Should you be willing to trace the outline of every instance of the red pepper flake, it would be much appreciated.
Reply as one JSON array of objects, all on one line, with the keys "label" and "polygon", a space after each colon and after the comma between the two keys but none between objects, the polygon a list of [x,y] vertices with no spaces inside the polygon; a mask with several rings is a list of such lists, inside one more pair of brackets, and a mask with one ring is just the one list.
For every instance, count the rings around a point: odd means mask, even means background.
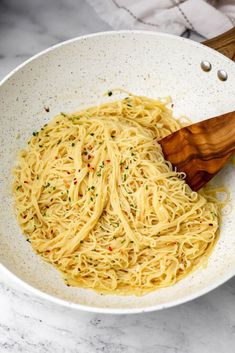
[{"label": "red pepper flake", "polygon": [[209,223],[209,226],[213,226],[213,224],[211,223]]},{"label": "red pepper flake", "polygon": [[88,155],[88,160],[91,159],[91,155]]},{"label": "red pepper flake", "polygon": [[107,163],[110,163],[110,160],[106,160]]},{"label": "red pepper flake", "polygon": [[57,161],[58,157],[58,156],[56,156],[55,158]]},{"label": "red pepper flake", "polygon": [[108,248],[109,251],[113,251],[112,247],[110,245]]},{"label": "red pepper flake", "polygon": [[78,174],[81,170],[82,169],[78,169],[77,173],[78,171]]},{"label": "red pepper flake", "polygon": [[83,194],[79,194],[80,197],[83,197]]},{"label": "red pepper flake", "polygon": [[90,163],[87,164],[88,168],[90,168]]},{"label": "red pepper flake", "polygon": [[27,215],[25,215],[24,214],[23,219],[26,219]]},{"label": "red pepper flake", "polygon": [[75,177],[73,182],[75,186],[77,183],[77,179]]},{"label": "red pepper flake", "polygon": [[68,172],[67,170],[67,174],[70,174],[69,170]]},{"label": "red pepper flake", "polygon": [[47,209],[49,209],[49,206],[46,206]]},{"label": "red pepper flake", "polygon": [[24,181],[25,184],[28,184],[28,181]]},{"label": "red pepper flake", "polygon": [[44,110],[47,112],[51,111],[50,110],[48,106],[46,106],[48,107],[44,106]]}]

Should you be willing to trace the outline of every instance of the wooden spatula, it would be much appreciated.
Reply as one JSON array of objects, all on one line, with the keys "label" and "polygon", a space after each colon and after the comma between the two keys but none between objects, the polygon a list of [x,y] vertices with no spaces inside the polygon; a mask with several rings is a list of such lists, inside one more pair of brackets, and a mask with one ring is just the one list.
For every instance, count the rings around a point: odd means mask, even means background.
[{"label": "wooden spatula", "polygon": [[207,183],[225,164],[235,151],[235,112],[231,112],[226,114],[203,121],[183,128],[171,134],[159,141],[162,148],[165,159],[171,162],[172,164],[178,171],[186,173],[186,181],[193,191],[197,191]]},{"label": "wooden spatula", "polygon": [[[163,139],[159,142],[161,146],[166,160],[169,160],[178,171],[186,172],[186,181],[193,190],[197,191],[209,181],[225,164],[235,151],[235,112],[231,112],[226,114],[203,121],[181,129]],[[235,62],[235,27],[227,32],[213,39],[205,41],[203,44],[212,48],[222,53]]]}]

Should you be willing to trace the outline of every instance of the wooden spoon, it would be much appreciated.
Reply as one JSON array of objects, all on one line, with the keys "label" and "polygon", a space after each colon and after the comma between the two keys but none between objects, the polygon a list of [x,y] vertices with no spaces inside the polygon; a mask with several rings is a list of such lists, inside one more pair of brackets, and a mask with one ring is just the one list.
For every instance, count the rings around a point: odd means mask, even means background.
[{"label": "wooden spoon", "polygon": [[171,162],[173,166],[177,168],[177,171],[184,172],[186,173],[186,181],[193,191],[197,191],[207,183],[225,164],[235,151],[235,112],[231,112],[220,116],[205,120],[200,122],[183,128],[171,134],[159,141],[162,148],[165,159]]},{"label": "wooden spoon", "polygon": [[[226,114],[209,119],[203,121],[183,128],[179,130],[159,141],[162,148],[165,159],[171,162],[174,168],[175,166],[178,172],[186,172],[186,181],[193,191],[197,191],[207,183],[225,164],[235,151],[235,112],[231,112]],[[235,28],[234,28],[220,36],[207,41],[203,43],[219,51],[233,60],[235,60]]]}]

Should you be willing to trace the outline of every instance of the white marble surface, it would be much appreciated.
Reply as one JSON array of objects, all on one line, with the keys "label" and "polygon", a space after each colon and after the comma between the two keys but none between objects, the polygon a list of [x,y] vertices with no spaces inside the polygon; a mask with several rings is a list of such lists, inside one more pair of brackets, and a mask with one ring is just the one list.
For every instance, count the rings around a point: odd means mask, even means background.
[{"label": "white marble surface", "polygon": [[[73,311],[41,300],[26,292],[0,272],[0,353],[8,352],[41,353],[91,353],[95,352],[112,353],[119,353],[123,352],[132,353],[213,353],[222,352],[231,353],[235,352],[235,278],[219,288],[195,301],[164,311],[146,314],[129,316],[106,316]],[[17,65],[40,50],[66,39],[82,34],[109,29],[108,25],[102,22],[84,0],[0,0],[0,79]]]}]

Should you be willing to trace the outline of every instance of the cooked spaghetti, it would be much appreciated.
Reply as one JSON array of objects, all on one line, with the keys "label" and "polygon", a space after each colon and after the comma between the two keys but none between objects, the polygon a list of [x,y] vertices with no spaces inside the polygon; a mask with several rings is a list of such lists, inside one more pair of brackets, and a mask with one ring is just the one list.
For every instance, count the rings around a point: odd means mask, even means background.
[{"label": "cooked spaghetti", "polygon": [[180,128],[179,124],[172,116],[172,112],[162,101],[129,95],[126,99],[108,103],[72,114],[60,114],[38,132],[33,133],[27,148],[21,151],[18,164],[14,171],[14,181],[13,188],[16,210],[20,226],[34,250],[61,272],[67,285],[89,288],[105,293],[133,294],[140,295],[153,290],[173,284],[199,266],[205,264],[218,237],[219,206],[212,194],[207,192],[199,193],[193,192],[184,181],[184,175],[173,170],[171,165],[164,158],[158,140]]}]

